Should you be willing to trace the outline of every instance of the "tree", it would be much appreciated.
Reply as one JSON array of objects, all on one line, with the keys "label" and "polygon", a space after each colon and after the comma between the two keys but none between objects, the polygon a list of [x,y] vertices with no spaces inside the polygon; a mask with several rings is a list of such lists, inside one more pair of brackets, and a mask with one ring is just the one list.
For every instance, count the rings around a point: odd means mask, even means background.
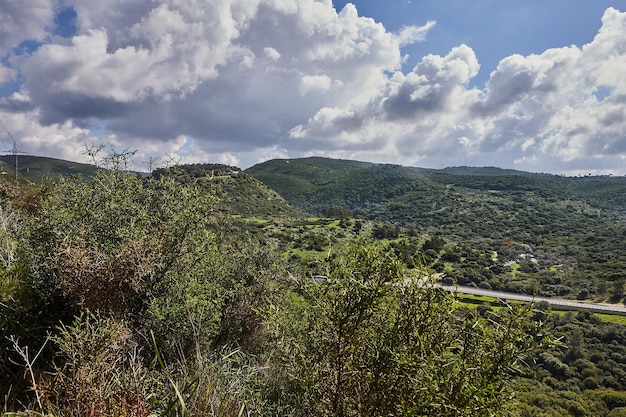
[{"label": "tree", "polygon": [[182,268],[188,267],[179,262],[182,254],[191,249],[188,244],[195,234],[211,230],[213,200],[192,185],[183,187],[168,177],[144,179],[123,170],[127,165],[122,156],[109,155],[106,159],[113,169],[100,169],[90,181],[70,177],[59,179],[44,196],[40,210],[33,218],[31,238],[32,256],[32,283],[42,297],[62,296],[71,306],[98,310],[122,317],[136,314],[145,307],[146,300],[157,295],[167,281]]},{"label": "tree", "polygon": [[615,302],[619,301],[624,297],[624,293],[626,284],[625,280],[622,278],[620,278],[614,281],[613,280],[611,291],[611,300]]},{"label": "tree", "polygon": [[406,415],[469,416],[492,415],[502,411],[508,398],[507,381],[514,371],[519,358],[543,343],[539,323],[532,320],[530,311],[509,309],[484,319],[473,311],[460,307],[451,295],[423,282],[422,270],[407,277],[401,263],[387,247],[383,249],[366,246],[362,242],[350,249],[346,255],[329,259],[326,284],[302,281],[281,305],[275,305],[267,311],[267,317],[277,351],[274,366],[280,377],[280,388],[286,401],[291,401],[296,415]]},{"label": "tree", "polygon": [[436,235],[424,242],[421,249],[425,251],[431,249],[435,251],[436,252],[440,252],[444,247],[446,243],[446,241],[441,237],[437,235]]}]

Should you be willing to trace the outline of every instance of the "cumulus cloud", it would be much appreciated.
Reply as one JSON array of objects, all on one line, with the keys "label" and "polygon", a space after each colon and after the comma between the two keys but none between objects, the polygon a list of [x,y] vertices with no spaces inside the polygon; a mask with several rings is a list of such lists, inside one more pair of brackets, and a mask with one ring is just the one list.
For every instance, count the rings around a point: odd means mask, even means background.
[{"label": "cumulus cloud", "polygon": [[423,58],[407,76],[397,73],[390,83],[390,89],[386,96],[382,98],[381,103],[386,115],[390,119],[399,119],[414,118],[418,116],[445,110],[450,103],[450,98],[455,92],[460,93],[459,89],[463,89],[466,84],[478,73],[479,65],[473,50],[465,45],[453,49],[446,57],[430,55]]},{"label": "cumulus cloud", "polygon": [[6,83],[15,81],[18,73],[13,67],[12,59],[14,54],[25,48],[21,44],[26,41],[37,42],[44,41],[49,35],[47,30],[54,18],[54,9],[52,0],[34,0],[26,2],[12,0],[0,1],[0,87]]},{"label": "cumulus cloud", "polygon": [[49,125],[70,120],[85,127],[85,120],[98,119],[119,138],[138,141],[152,139],[163,140],[181,135],[191,135],[208,149],[220,149],[239,142],[243,148],[265,146],[285,137],[288,130],[319,110],[328,101],[355,100],[356,85],[363,94],[384,82],[384,71],[396,70],[401,62],[397,39],[380,24],[360,16],[351,3],[338,13],[329,1],[299,0],[248,0],[116,1],[105,6],[88,1],[76,0],[69,3],[77,13],[78,33],[69,40],[46,43],[24,59],[21,68],[26,80],[23,88],[40,112],[41,123]]},{"label": "cumulus cloud", "polygon": [[601,30],[591,42],[581,47],[570,46],[548,50],[538,55],[504,57],[492,74],[483,91],[470,87],[469,82],[478,72],[479,64],[471,48],[464,45],[452,49],[446,56],[428,55],[407,74],[398,71],[388,78],[384,87],[364,105],[323,108],[305,123],[292,130],[292,136],[297,139],[309,137],[338,148],[344,140],[346,148],[352,149],[352,137],[369,138],[384,136],[387,151],[394,156],[394,160],[407,163],[429,160],[448,161],[452,164],[492,163],[497,151],[498,159],[532,169],[560,166],[564,167],[573,162],[594,166],[600,158],[618,169],[626,158],[625,80],[622,75],[626,69],[626,49],[623,39],[626,34],[626,14],[611,8],[604,13]]},{"label": "cumulus cloud", "polygon": [[325,75],[304,75],[301,79],[301,89],[303,93],[307,93],[313,91],[328,91],[332,86],[332,80],[329,76]]},{"label": "cumulus cloud", "polygon": [[[626,129],[626,119],[623,112],[624,82],[620,75],[626,70],[626,49],[622,40],[626,32],[626,14],[610,8],[605,13],[602,19],[602,28],[592,42],[580,48],[574,46],[549,50],[540,55],[508,57],[502,61],[487,84],[484,100],[476,103],[473,109],[481,115],[489,126],[482,145],[500,147],[506,144],[524,143],[526,152],[554,155],[564,161],[581,160],[604,157],[626,156],[626,141],[623,133]],[[603,91],[602,97],[596,95],[600,87]],[[532,144],[528,146],[528,138],[533,138]]]},{"label": "cumulus cloud", "polygon": [[[544,164],[560,164],[565,170],[577,161],[591,166],[601,158],[617,165],[626,158],[626,77],[626,14],[611,8],[605,12],[599,33],[585,45],[550,49],[540,54],[504,56],[482,90],[471,85],[481,66],[471,46],[461,44],[444,54],[423,56],[411,71],[403,69],[402,47],[425,40],[436,23],[432,21],[390,32],[380,23],[360,15],[352,3],[337,11],[330,0],[112,0],[104,3],[90,0],[64,0],[62,5],[76,11],[76,31],[69,39],[54,35],[54,1],[34,0],[23,6],[13,1],[0,3],[0,82],[23,80],[19,92],[0,99],[0,117],[11,122],[33,152],[75,158],[76,142],[89,138],[134,147],[145,152],[171,152],[186,160],[201,158],[250,164],[271,156],[318,154],[410,164],[423,163],[476,164],[493,162],[494,153],[521,168],[536,169]],[[41,43],[28,52],[10,52],[25,39]],[[7,30],[12,25],[19,25],[23,31]]]},{"label": "cumulus cloud", "polygon": [[18,47],[21,42],[29,40],[34,41],[43,41],[48,35],[47,28],[54,18],[54,9],[52,0],[30,0],[26,2],[10,0],[0,2],[0,57],[9,53],[12,48]]}]

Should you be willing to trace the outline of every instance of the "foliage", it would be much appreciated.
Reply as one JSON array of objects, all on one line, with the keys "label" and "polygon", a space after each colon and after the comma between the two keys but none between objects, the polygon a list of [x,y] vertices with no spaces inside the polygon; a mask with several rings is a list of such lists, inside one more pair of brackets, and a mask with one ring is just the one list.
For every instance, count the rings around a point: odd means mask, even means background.
[{"label": "foliage", "polygon": [[[619,284],[625,282],[626,252],[621,250],[626,232],[625,214],[626,178],[605,176],[572,178],[493,168],[476,168],[464,167],[433,170],[317,158],[266,161],[245,171],[263,181],[282,195],[291,203],[314,213],[320,213],[329,206],[339,206],[351,210],[354,216],[439,236],[456,245],[441,255],[431,254],[428,259],[433,267],[442,270],[441,257],[459,255],[457,260],[447,261],[460,283],[488,283],[492,288],[547,296],[586,297],[590,299],[619,301],[625,293],[618,294]],[[382,227],[376,230],[384,237],[396,237],[385,233],[386,229]],[[512,270],[509,260],[520,266],[519,271]]]},{"label": "foliage", "polygon": [[[10,335],[14,345],[3,337],[2,392],[14,392],[4,398],[6,408],[24,404],[45,413],[76,415],[147,415],[156,410],[177,413],[185,409],[195,411],[197,415],[207,415],[206,407],[220,409],[199,396],[184,408],[167,399],[175,392],[184,392],[191,382],[223,381],[215,389],[230,406],[221,411],[228,416],[238,404],[225,387],[245,375],[232,373],[220,365],[232,352],[260,349],[261,324],[254,311],[279,285],[281,275],[271,245],[244,236],[228,218],[215,211],[216,196],[194,182],[182,184],[170,176],[143,178],[126,171],[128,153],[121,152],[94,159],[104,164],[88,182],[78,177],[66,177],[42,187],[38,203],[32,211],[16,211],[8,204],[3,204],[2,243],[2,279],[3,296],[0,316],[3,336]],[[36,358],[37,372],[25,379],[20,367],[27,365],[32,368],[25,346],[45,346]],[[165,368],[156,368],[149,336],[156,333],[156,348]],[[173,375],[169,384],[164,375]]]},{"label": "foliage", "polygon": [[215,197],[215,210],[221,213],[246,217],[275,218],[304,217],[304,212],[289,204],[277,193],[253,177],[242,172],[239,168],[220,164],[194,164],[164,168],[160,168],[154,171],[152,176],[156,179],[166,178],[173,179],[178,183],[187,186],[194,186]]},{"label": "foliage", "polygon": [[485,320],[468,310],[459,309],[450,295],[427,284],[417,275],[407,279],[401,263],[386,250],[375,250],[361,243],[355,246],[344,256],[331,259],[328,266],[326,283],[303,280],[285,300],[283,304],[270,306],[267,313],[278,354],[276,368],[280,369],[281,387],[296,415],[436,415],[440,416],[489,415],[502,410],[508,398],[506,380],[514,371],[518,359],[542,343],[538,323],[530,319],[530,312],[504,311]]},{"label": "foliage", "polygon": [[[607,179],[562,182],[557,178],[486,170],[464,179],[453,173],[316,158],[269,163],[271,174],[285,183],[305,185],[312,206],[328,189],[332,193],[318,203],[336,218],[311,218],[289,205],[275,192],[236,168],[217,164],[169,167],[148,178],[128,171],[130,151],[101,155],[94,149],[88,151],[100,166],[88,181],[79,176],[65,177],[37,186],[0,181],[0,384],[3,410],[46,415],[124,416],[361,415],[512,415],[515,410],[534,416],[540,408],[563,415],[619,415],[623,410],[625,340],[622,325],[600,322],[588,314],[553,317],[550,312],[484,303],[473,309],[431,285],[429,265],[453,280],[488,287],[569,294],[600,294],[604,282],[604,297],[618,296],[623,287],[617,241],[623,229],[613,223],[618,195],[603,202],[595,187],[618,194],[620,185]],[[545,222],[521,234],[531,220],[507,214],[512,207],[520,212],[524,198]],[[492,221],[510,228],[490,238]],[[564,339],[564,347],[550,348],[553,333]],[[287,181],[295,164],[302,171],[293,182]],[[384,214],[380,221],[350,217],[357,216]],[[569,228],[565,234],[548,228],[550,223]],[[587,199],[560,200],[563,195],[585,195]],[[468,221],[470,208],[484,217]],[[581,274],[590,274],[589,281],[576,283]],[[520,393],[518,404],[510,402],[515,390]],[[483,210],[497,208],[495,218]],[[483,225],[484,234],[476,233],[478,223]],[[607,252],[594,255],[593,247]],[[292,188],[286,195],[300,195]]]},{"label": "foliage", "polygon": [[153,378],[143,364],[140,344],[135,340],[131,329],[122,321],[82,312],[71,325],[62,325],[51,339],[56,345],[58,358],[63,365],[43,381],[40,388],[46,403],[44,409],[55,410],[60,414],[70,415],[109,416],[120,416],[147,417],[150,413],[148,399],[145,393],[156,393],[163,387],[159,380]]},{"label": "foliage", "polygon": [[31,238],[33,249],[33,286],[41,292],[41,296],[60,295],[75,307],[83,306],[94,311],[101,310],[123,317],[141,310],[146,299],[161,291],[161,287],[180,266],[179,255],[186,250],[188,241],[197,230],[205,230],[210,226],[212,205],[211,198],[191,187],[181,187],[170,179],[146,179],[118,170],[99,170],[89,183],[70,178],[61,179],[43,200],[41,209],[34,221]]}]

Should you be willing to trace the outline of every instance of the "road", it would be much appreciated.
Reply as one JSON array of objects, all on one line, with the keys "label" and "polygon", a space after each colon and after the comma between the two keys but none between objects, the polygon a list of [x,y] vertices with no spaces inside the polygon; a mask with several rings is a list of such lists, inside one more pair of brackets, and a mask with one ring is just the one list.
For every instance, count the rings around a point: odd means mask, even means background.
[{"label": "road", "polygon": [[448,291],[496,298],[506,300],[513,300],[536,303],[544,301],[551,305],[553,308],[563,310],[586,311],[606,314],[626,316],[626,306],[622,305],[584,302],[580,301],[550,298],[546,297],[538,297],[520,294],[489,290],[466,286],[448,286],[441,284],[435,284],[436,286]]}]

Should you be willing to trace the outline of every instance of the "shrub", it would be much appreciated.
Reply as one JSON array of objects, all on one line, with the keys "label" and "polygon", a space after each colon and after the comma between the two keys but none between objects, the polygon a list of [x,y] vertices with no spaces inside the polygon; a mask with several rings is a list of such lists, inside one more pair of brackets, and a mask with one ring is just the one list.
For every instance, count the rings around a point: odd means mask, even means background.
[{"label": "shrub", "polygon": [[448,293],[420,282],[418,273],[411,279],[406,280],[400,261],[386,249],[374,249],[361,244],[351,248],[346,256],[335,257],[328,262],[328,282],[321,284],[303,280],[294,291],[299,295],[287,297],[282,304],[275,305],[266,312],[276,349],[272,366],[281,389],[283,401],[293,405],[295,415],[431,415],[446,416],[469,415],[490,415],[501,411],[508,397],[506,380],[514,370],[518,358],[541,343],[538,323],[533,322],[528,311],[493,313],[485,320],[470,310],[460,308]]}]

